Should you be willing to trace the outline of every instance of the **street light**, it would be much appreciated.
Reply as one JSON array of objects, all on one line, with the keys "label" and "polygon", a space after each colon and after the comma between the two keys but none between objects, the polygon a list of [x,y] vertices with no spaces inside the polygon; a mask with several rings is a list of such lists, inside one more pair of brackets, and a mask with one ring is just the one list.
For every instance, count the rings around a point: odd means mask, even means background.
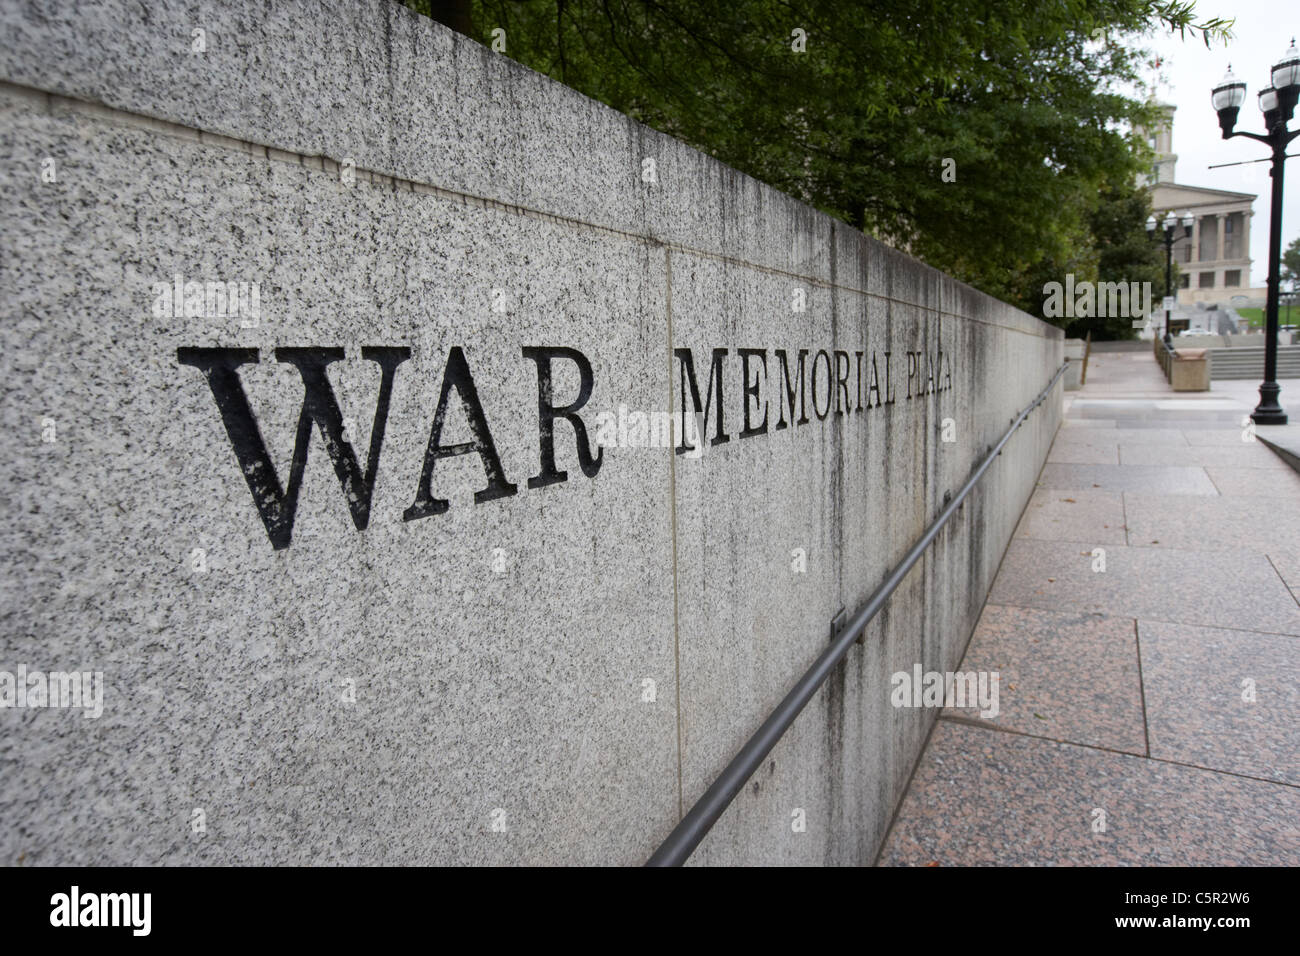
[{"label": "street light", "polygon": [[[1166,306],[1172,295],[1172,249],[1177,242],[1191,237],[1195,218],[1189,210],[1177,215],[1172,211],[1167,212],[1162,222],[1158,222],[1154,215],[1149,216],[1146,222],[1146,229],[1150,240],[1158,238],[1163,242],[1166,251],[1165,300]],[[1164,340],[1167,346],[1172,342],[1169,329],[1170,319],[1170,310],[1166,307],[1165,312]],[[1178,236],[1175,231],[1180,222],[1184,229],[1184,235]]]},{"label": "street light", "polygon": [[1223,139],[1242,136],[1264,143],[1270,147],[1272,155],[1271,174],[1272,179],[1269,252],[1266,310],[1266,341],[1264,380],[1260,387],[1260,400],[1251,417],[1256,424],[1286,424],[1288,419],[1278,400],[1280,388],[1276,381],[1279,322],[1281,235],[1284,166],[1287,147],[1300,133],[1287,131],[1287,123],[1292,119],[1300,94],[1300,53],[1293,38],[1290,46],[1269,73],[1271,85],[1258,93],[1259,107],[1264,116],[1266,135],[1234,131],[1239,109],[1246,97],[1246,85],[1235,80],[1230,67],[1226,76],[1212,91],[1212,104],[1218,114]]},{"label": "street light", "polygon": [[1246,97],[1246,84],[1237,81],[1229,65],[1228,70],[1219,86],[1212,91],[1212,103],[1219,116],[1220,124],[1226,138],[1231,132],[1237,120],[1239,109]]}]

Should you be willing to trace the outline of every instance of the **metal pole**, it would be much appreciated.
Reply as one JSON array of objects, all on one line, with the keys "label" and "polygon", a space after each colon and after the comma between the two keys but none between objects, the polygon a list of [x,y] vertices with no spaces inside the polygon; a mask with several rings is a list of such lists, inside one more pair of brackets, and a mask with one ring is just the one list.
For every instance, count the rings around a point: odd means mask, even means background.
[{"label": "metal pole", "polygon": [[1285,127],[1280,121],[1269,132],[1273,153],[1271,171],[1272,180],[1271,209],[1266,309],[1266,331],[1264,380],[1259,389],[1260,401],[1250,418],[1257,424],[1280,425],[1287,424],[1288,419],[1278,400],[1280,388],[1276,380],[1279,325],[1278,312],[1280,288],[1281,229],[1283,205],[1283,177],[1286,144]]},{"label": "metal pole", "polygon": [[[1167,306],[1172,293],[1172,258],[1173,230],[1166,227],[1165,232],[1166,258],[1166,270],[1165,301]],[[1171,338],[1169,329],[1170,321],[1170,308],[1165,308],[1165,323],[1164,340],[1166,344],[1170,344]]]}]

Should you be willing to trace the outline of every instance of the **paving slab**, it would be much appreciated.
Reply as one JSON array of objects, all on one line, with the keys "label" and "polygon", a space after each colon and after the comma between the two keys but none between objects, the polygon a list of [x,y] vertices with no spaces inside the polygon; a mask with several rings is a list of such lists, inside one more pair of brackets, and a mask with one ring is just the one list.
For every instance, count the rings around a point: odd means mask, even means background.
[{"label": "paving slab", "polygon": [[1300,500],[1300,474],[1269,468],[1211,466],[1205,466],[1206,473],[1214,484],[1220,495],[1267,496],[1280,496]]},{"label": "paving slab", "polygon": [[1093,572],[1093,558],[1082,554],[1077,543],[1014,538],[1011,543],[988,598],[988,603],[1053,609],[1094,611],[1110,616],[1121,616],[1300,635],[1300,608],[1264,553],[1249,551],[1201,551],[1113,546],[1106,547],[1106,571]]},{"label": "paving slab", "polygon": [[[1219,399],[1233,401],[1242,415],[1249,415],[1258,404],[1260,398],[1258,389],[1260,384],[1259,380],[1219,380],[1212,383],[1212,391]],[[1279,378],[1278,383],[1281,389],[1279,398],[1284,408],[1294,405],[1296,396],[1300,394],[1300,378]],[[1268,426],[1273,429],[1279,426]]]},{"label": "paving slab", "polygon": [[1138,621],[1138,633],[1152,756],[1300,786],[1300,681],[1300,645],[1294,636],[1156,622]]},{"label": "paving slab", "polygon": [[1300,547],[1270,548],[1267,555],[1279,575],[1287,585],[1293,588],[1300,587]]},{"label": "paving slab", "polygon": [[1300,861],[1300,662],[1300,481],[1262,441],[1243,442],[1241,421],[1258,397],[1250,383],[1215,383],[1215,394],[1174,396],[1148,354],[1111,354],[1089,371],[1089,386],[1067,397],[1065,419],[989,595],[959,670],[998,674],[998,705],[943,710],[880,855],[881,865],[1297,865]]},{"label": "paving slab", "polygon": [[1286,471],[1290,467],[1260,442],[1238,442],[1237,445],[1159,446],[1149,446],[1121,443],[1119,447],[1119,463],[1125,466],[1223,466],[1248,467]]},{"label": "paving slab", "polygon": [[1083,437],[1076,438],[1077,432],[1058,433],[1058,441],[1063,436],[1070,440],[1080,440],[1095,444],[1117,444],[1124,443],[1161,446],[1170,445],[1184,447],[1188,445],[1188,441],[1183,431],[1177,428],[1157,427],[1143,428],[1134,426],[1138,423],[1126,421],[1121,425],[1099,431],[1091,430]]},{"label": "paving slab", "polygon": [[[937,724],[880,858],[879,865],[940,866],[1079,865],[1107,866],[1242,865],[1300,866],[1300,788],[962,724],[942,718]],[[1104,820],[1104,832],[1094,829]]]},{"label": "paving slab", "polygon": [[1016,531],[1017,536],[1046,540],[1073,541],[1094,545],[1115,544],[1126,544],[1124,509],[1122,493],[1092,490],[1068,492],[1039,488],[1033,494]]},{"label": "paving slab", "polygon": [[1189,445],[1196,446],[1223,446],[1234,447],[1247,443],[1242,437],[1243,433],[1247,433],[1246,429],[1238,423],[1211,428],[1205,427],[1184,429],[1184,434]]},{"label": "paving slab", "polygon": [[948,708],[943,712],[1032,735],[1141,754],[1147,752],[1134,620],[1078,611],[1065,612],[987,604],[959,670],[999,674],[996,715],[978,707]]},{"label": "paving slab", "polygon": [[1178,467],[1069,464],[1048,463],[1044,467],[1038,481],[1039,487],[1053,489],[1096,489],[1113,492],[1144,491],[1159,489],[1162,493],[1180,495],[1218,495],[1216,488],[1202,468],[1187,466]]},{"label": "paving slab", "polygon": [[1272,548],[1285,548],[1300,540],[1300,494],[1284,495],[1280,481],[1278,493],[1272,497],[1234,495],[1197,499],[1194,507],[1188,507],[1186,496],[1135,494],[1127,493],[1123,496],[1130,546],[1142,548],[1155,547],[1205,551],[1221,549],[1251,549],[1263,551]]},{"label": "paving slab", "polygon": [[1260,440],[1260,444],[1265,446],[1293,471],[1300,472],[1300,424],[1279,425],[1257,428],[1256,435]]},{"label": "paving slab", "polygon": [[1115,419],[1119,429],[1154,430],[1209,427],[1221,428],[1237,426],[1250,409],[1230,401],[1169,399],[1167,384],[1163,395],[1156,392],[1137,393],[1122,399],[1076,399],[1070,410],[1071,418]]},{"label": "paving slab", "polygon": [[1048,463],[1075,464],[1102,464],[1119,465],[1118,446],[1114,444],[1101,444],[1080,440],[1064,439],[1059,434],[1050,451],[1047,459]]}]

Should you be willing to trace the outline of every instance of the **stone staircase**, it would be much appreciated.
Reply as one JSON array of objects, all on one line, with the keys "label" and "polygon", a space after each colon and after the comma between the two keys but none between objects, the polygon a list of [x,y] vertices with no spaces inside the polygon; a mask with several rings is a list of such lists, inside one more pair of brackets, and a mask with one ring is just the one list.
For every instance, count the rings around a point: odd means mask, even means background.
[{"label": "stone staircase", "polygon": [[[1211,357],[1210,374],[1211,380],[1252,379],[1262,379],[1264,367],[1265,348],[1261,347],[1214,348]],[[1278,378],[1300,378],[1300,344],[1278,347]]]}]

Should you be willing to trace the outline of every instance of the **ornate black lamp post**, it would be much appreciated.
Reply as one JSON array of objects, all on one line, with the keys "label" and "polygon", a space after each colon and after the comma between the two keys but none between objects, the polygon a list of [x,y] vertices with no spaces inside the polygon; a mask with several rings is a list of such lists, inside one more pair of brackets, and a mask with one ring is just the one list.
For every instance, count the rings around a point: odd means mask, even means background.
[{"label": "ornate black lamp post", "polygon": [[[1172,211],[1167,213],[1162,223],[1158,223],[1154,215],[1150,216],[1146,222],[1148,238],[1159,238],[1164,244],[1166,251],[1165,297],[1166,303],[1172,296],[1172,248],[1179,240],[1190,239],[1193,230],[1194,218],[1190,211],[1184,212],[1178,217]],[[1170,310],[1165,308],[1164,340],[1167,345],[1171,343],[1171,337],[1169,329],[1170,319]],[[1184,231],[1182,236],[1177,235],[1177,227],[1181,221]],[[1162,232],[1157,231],[1158,224],[1161,228]]]},{"label": "ornate black lamp post", "polygon": [[1234,131],[1239,109],[1246,96],[1246,84],[1237,81],[1230,71],[1212,92],[1212,103],[1218,114],[1223,138],[1243,136],[1265,143],[1272,151],[1272,187],[1266,311],[1266,346],[1264,380],[1260,387],[1260,401],[1251,417],[1256,424],[1286,424],[1289,419],[1277,400],[1281,389],[1276,380],[1279,322],[1281,231],[1284,163],[1288,144],[1300,134],[1300,130],[1291,133],[1286,127],[1300,98],[1300,53],[1293,38],[1291,46],[1271,71],[1272,85],[1259,93],[1259,106],[1264,115],[1265,135]]}]

